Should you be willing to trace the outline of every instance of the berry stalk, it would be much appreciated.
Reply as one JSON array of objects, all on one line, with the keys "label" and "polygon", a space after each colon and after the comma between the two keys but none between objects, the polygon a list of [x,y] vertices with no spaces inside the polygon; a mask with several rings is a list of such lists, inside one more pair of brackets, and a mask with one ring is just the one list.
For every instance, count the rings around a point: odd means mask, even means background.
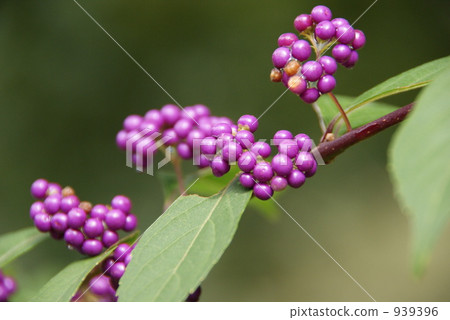
[{"label": "berry stalk", "polygon": [[351,146],[376,134],[404,120],[412,109],[414,104],[412,103],[384,116],[365,125],[350,131],[333,141],[327,142],[322,142],[316,149],[321,155],[323,159],[326,163],[330,163],[335,157],[343,152]]},{"label": "berry stalk", "polygon": [[331,98],[337,107],[342,116],[344,121],[347,128],[347,130],[349,133],[352,129],[351,125],[347,116],[344,110],[340,104],[338,100],[335,95],[331,92],[328,93],[328,94]]}]

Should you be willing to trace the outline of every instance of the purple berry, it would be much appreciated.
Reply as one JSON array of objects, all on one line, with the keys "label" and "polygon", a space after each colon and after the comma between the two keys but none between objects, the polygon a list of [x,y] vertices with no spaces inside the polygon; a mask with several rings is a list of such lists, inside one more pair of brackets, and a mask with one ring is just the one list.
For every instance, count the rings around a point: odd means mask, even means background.
[{"label": "purple berry", "polygon": [[81,231],[74,229],[70,228],[66,230],[64,234],[64,239],[66,242],[68,244],[76,248],[78,248],[83,244],[84,240],[84,236]]},{"label": "purple berry", "polygon": [[195,156],[193,160],[193,164],[199,167],[200,168],[205,168],[209,166],[210,165],[210,161],[205,155],[201,154],[196,156]]},{"label": "purple berry", "polygon": [[[287,155],[283,154],[278,154],[273,157],[271,164],[272,167],[274,172],[281,176],[285,176],[289,174],[292,171],[293,167],[292,161]],[[255,167],[255,171],[256,173],[256,169]],[[267,181],[269,180],[264,180]]]},{"label": "purple berry", "polygon": [[319,23],[319,22],[332,19],[332,14],[331,10],[327,7],[322,5],[317,5],[319,6],[314,7],[311,12],[311,17],[314,22]]},{"label": "purple berry", "polygon": [[103,263],[103,271],[108,272],[109,270],[115,262],[115,260],[113,258],[110,258],[106,259]]},{"label": "purple berry", "polygon": [[350,24],[347,19],[341,18],[336,18],[331,21],[335,28],[337,28],[344,25],[350,25]]},{"label": "purple berry", "polygon": [[186,143],[187,143],[192,147],[195,145],[200,144],[203,138],[204,140],[205,136],[205,135],[201,130],[197,129],[193,129],[188,135],[186,138]]},{"label": "purple berry", "polygon": [[218,123],[212,127],[211,132],[214,137],[217,137],[224,133],[228,133],[231,134],[232,132],[231,126],[229,124],[225,123]]},{"label": "purple berry", "polygon": [[335,78],[331,75],[325,75],[321,77],[318,82],[317,85],[318,90],[322,93],[327,93],[332,91],[336,86],[336,82]]},{"label": "purple berry", "polygon": [[116,144],[120,150],[126,150],[126,145],[127,137],[128,133],[124,130],[122,130],[118,132],[116,136]]},{"label": "purple berry", "polygon": [[41,232],[47,232],[51,230],[51,217],[49,214],[45,213],[39,213],[35,215],[34,219],[34,223],[37,229]]},{"label": "purple berry", "polygon": [[124,212],[118,209],[112,209],[106,214],[105,221],[109,229],[114,230],[122,229],[124,227],[126,220],[126,216]]},{"label": "purple berry", "polygon": [[300,171],[307,171],[311,169],[314,165],[315,160],[313,155],[311,153],[303,151],[301,151],[297,156],[295,162],[295,163],[297,167]]},{"label": "purple berry", "polygon": [[193,107],[199,119],[199,120],[204,117],[209,117],[210,115],[210,111],[208,107],[204,105],[200,104],[196,104],[198,105],[194,105]]},{"label": "purple berry", "polygon": [[119,236],[116,231],[108,230],[108,229],[104,231],[102,235],[102,242],[105,248],[109,248],[119,240]]},{"label": "purple berry", "polygon": [[253,171],[253,176],[260,182],[265,182],[270,180],[273,176],[273,170],[271,164],[267,162],[263,161],[256,164]]},{"label": "purple berry", "polygon": [[45,198],[48,187],[48,181],[44,179],[39,179],[35,181],[34,181],[32,185],[31,186],[31,194],[34,198],[41,199]]},{"label": "purple berry", "polygon": [[131,261],[132,257],[132,255],[133,254],[129,253],[125,256],[124,263],[127,267],[128,265]]},{"label": "purple berry", "polygon": [[223,147],[222,152],[222,156],[225,161],[230,162],[232,163],[237,161],[241,155],[243,150],[240,144],[234,141],[231,141]]},{"label": "purple berry", "polygon": [[217,143],[216,138],[212,137],[205,137],[201,142],[200,147],[200,151],[202,154],[209,155],[215,155],[217,150],[217,146],[216,145]]},{"label": "purple berry", "polygon": [[343,66],[347,68],[352,68],[357,62],[359,58],[359,57],[358,53],[356,51],[352,51],[348,60],[343,63]]},{"label": "purple berry", "polygon": [[366,38],[364,33],[360,30],[354,30],[355,34],[354,41],[353,39],[352,46],[354,50],[356,50],[361,48],[365,45],[366,41]]},{"label": "purple berry", "polygon": [[144,117],[146,121],[154,123],[158,128],[160,128],[162,127],[164,123],[164,119],[160,111],[156,109],[151,109],[146,113]]},{"label": "purple berry", "polygon": [[306,80],[311,81],[313,82],[318,80],[322,74],[323,73],[323,69],[320,63],[316,61],[309,61],[304,64],[303,65],[301,71],[302,75],[304,76]]},{"label": "purple berry", "polygon": [[311,138],[307,135],[302,133],[295,136],[295,139],[300,150],[303,151],[310,151],[312,147],[313,142]]},{"label": "purple berry", "polygon": [[337,44],[332,50],[332,54],[335,59],[339,62],[343,62],[349,58],[351,54],[352,51],[347,45],[343,44]]},{"label": "purple berry", "polygon": [[309,43],[305,40],[299,40],[295,42],[294,42],[292,46],[292,56],[300,61],[304,61],[308,59],[310,57],[311,53],[311,47]]},{"label": "purple berry", "polygon": [[190,295],[186,298],[185,302],[198,302],[201,294],[201,287],[199,286],[194,292],[189,294]]},{"label": "purple berry", "polygon": [[331,75],[335,73],[337,69],[337,64],[335,59],[329,56],[322,56],[318,61],[321,65],[323,69],[324,72]]},{"label": "purple berry", "polygon": [[278,46],[281,47],[287,47],[291,46],[293,42],[294,42],[299,39],[298,38],[294,33],[285,33],[281,35],[280,35],[278,39]]},{"label": "purple berry", "polygon": [[298,16],[297,16],[294,21],[294,27],[300,32],[301,32],[312,26],[313,22],[310,14],[302,14]]},{"label": "purple berry", "polygon": [[293,136],[291,132],[287,130],[280,130],[276,132],[273,137],[272,143],[277,146],[284,140],[289,139],[293,139]]},{"label": "purple berry", "polygon": [[240,130],[242,131],[238,131],[235,136],[236,141],[240,144],[243,149],[250,149],[254,142],[255,141],[253,133],[249,132],[251,131],[244,130]]},{"label": "purple berry", "polygon": [[111,279],[107,276],[103,275],[99,275],[94,277],[89,281],[89,285],[90,291],[95,294],[101,296],[113,296],[115,295],[115,291],[113,287],[112,288]]},{"label": "purple berry", "polygon": [[126,268],[126,266],[124,262],[116,262],[114,265],[113,264],[109,270],[109,273],[112,278],[116,280],[118,280],[122,277],[125,272]]},{"label": "purple berry", "polygon": [[283,68],[291,57],[291,53],[289,49],[285,47],[280,47],[275,50],[272,55],[272,59],[273,65],[277,68]]},{"label": "purple berry", "polygon": [[3,285],[7,292],[9,296],[15,293],[17,286],[16,288],[16,284],[13,278],[11,277],[4,277],[3,280]]},{"label": "purple berry", "polygon": [[288,178],[288,183],[291,187],[295,188],[299,188],[300,187],[304,184],[305,180],[306,179],[304,174],[301,171],[293,169]]},{"label": "purple berry", "polygon": [[258,120],[255,116],[251,115],[244,115],[240,117],[238,121],[237,120],[238,125],[243,126],[241,127],[247,126],[249,131],[253,133],[258,129]]},{"label": "purple berry", "polygon": [[55,183],[50,183],[48,184],[47,195],[60,194],[62,190],[61,186],[59,184]]},{"label": "purple berry", "polygon": [[80,208],[72,208],[68,213],[68,226],[71,228],[76,229],[81,228],[84,224],[86,220],[87,215],[85,211]]},{"label": "purple berry", "polygon": [[280,191],[284,190],[287,187],[288,183],[286,178],[279,176],[275,176],[271,181],[270,185],[273,190],[276,191]]},{"label": "purple berry", "polygon": [[163,131],[161,138],[165,145],[171,146],[176,144],[179,140],[179,138],[176,133],[174,129],[170,128]]},{"label": "purple berry", "polygon": [[60,210],[66,213],[67,213],[73,208],[77,208],[80,203],[80,202],[79,198],[75,195],[72,195],[62,198],[60,206]]},{"label": "purple berry", "polygon": [[7,300],[9,295],[5,287],[0,283],[0,302],[7,302]]},{"label": "purple berry", "polygon": [[174,128],[175,131],[178,137],[182,139],[186,137],[192,129],[193,127],[193,120],[190,118],[182,118],[175,123]]},{"label": "purple berry", "polygon": [[104,227],[102,221],[96,218],[89,218],[85,223],[83,228],[84,232],[89,238],[93,238],[98,237],[102,235],[104,231]]},{"label": "purple berry", "polygon": [[251,148],[250,150],[256,155],[265,158],[269,157],[271,153],[271,149],[270,145],[264,142],[256,142]]},{"label": "purple berry", "polygon": [[230,133],[223,133],[225,134],[221,134],[217,139],[216,145],[217,149],[224,149],[222,148],[231,142],[234,141],[234,136]]},{"label": "purple berry", "polygon": [[266,200],[270,199],[273,195],[273,189],[267,184],[256,183],[253,188],[254,195],[258,198],[262,200]]},{"label": "purple berry", "polygon": [[96,205],[92,208],[91,213],[90,212],[92,218],[97,218],[101,220],[105,220],[106,214],[107,214],[109,210],[105,205],[99,204],[97,205]]},{"label": "purple berry", "polygon": [[308,170],[304,173],[307,178],[311,177],[316,173],[317,169],[317,163],[315,160],[312,168]]},{"label": "purple berry", "polygon": [[325,20],[326,21],[322,21],[316,26],[315,33],[317,37],[323,40],[328,40],[334,37],[336,31],[336,27],[334,26],[332,22]]},{"label": "purple berry", "polygon": [[355,32],[353,28],[351,26],[347,25],[343,25],[336,28],[336,37],[338,41],[339,42],[343,44],[351,44],[353,41],[355,37]]},{"label": "purple berry", "polygon": [[63,233],[67,230],[68,226],[68,218],[66,214],[64,213],[59,212],[52,216],[51,220],[51,224],[52,230],[57,232],[59,233]]},{"label": "purple berry", "polygon": [[126,255],[127,254],[132,251],[132,250],[129,244],[123,243],[121,245],[120,243],[114,251],[113,255],[114,261],[123,261]]},{"label": "purple berry", "polygon": [[307,83],[305,79],[301,76],[296,75],[291,77],[290,76],[288,83],[288,87],[290,91],[298,95],[302,94],[307,88]]},{"label": "purple berry", "polygon": [[161,115],[164,120],[165,124],[171,126],[175,124],[181,116],[181,112],[179,107],[175,105],[171,104],[166,104],[168,105],[163,106],[160,111]]},{"label": "purple berry", "polygon": [[192,158],[193,153],[191,148],[187,143],[183,142],[179,144],[178,144],[176,148],[178,154],[182,159],[187,160]]},{"label": "purple berry", "polygon": [[290,158],[294,158],[297,154],[299,150],[299,148],[296,141],[292,139],[287,139],[281,141],[278,146],[279,153],[287,155]]},{"label": "purple berry", "polygon": [[39,201],[37,201],[33,203],[30,208],[30,215],[31,219],[35,219],[33,218],[39,213],[45,213],[44,205],[43,202]]},{"label": "purple berry", "polygon": [[111,202],[111,206],[113,209],[117,209],[123,211],[121,212],[127,213],[131,210],[132,206],[130,199],[127,197],[122,195],[118,195],[114,197]]},{"label": "purple berry", "polygon": [[81,248],[81,252],[86,255],[91,256],[95,256],[99,255],[102,251],[103,250],[103,246],[101,242],[99,240],[95,239],[88,239],[84,241]]},{"label": "purple berry", "polygon": [[47,213],[52,214],[56,213],[60,208],[61,199],[61,195],[57,194],[55,194],[48,196],[44,201],[44,207]]},{"label": "purple berry", "polygon": [[320,96],[320,92],[315,88],[307,88],[304,93],[300,95],[301,98],[304,102],[309,103],[313,103],[317,101],[317,100]]},{"label": "purple berry", "polygon": [[253,152],[247,151],[248,152],[244,152],[239,158],[238,161],[238,165],[241,170],[245,172],[251,172],[255,166],[257,161],[255,154]]},{"label": "purple berry", "polygon": [[210,165],[213,173],[216,177],[220,177],[229,172],[230,168],[230,167],[229,163],[219,156],[217,156],[211,161]]},{"label": "purple berry", "polygon": [[143,119],[141,116],[137,115],[130,115],[126,117],[123,123],[123,126],[124,130],[129,131],[127,132],[138,129],[143,121]]},{"label": "purple berry", "polygon": [[239,179],[242,186],[249,189],[253,187],[255,183],[254,179],[252,175],[248,173],[242,173]]},{"label": "purple berry", "polygon": [[133,214],[129,214],[126,218],[125,224],[123,228],[123,230],[127,232],[131,232],[131,231],[135,230],[135,229],[137,225],[137,217]]}]

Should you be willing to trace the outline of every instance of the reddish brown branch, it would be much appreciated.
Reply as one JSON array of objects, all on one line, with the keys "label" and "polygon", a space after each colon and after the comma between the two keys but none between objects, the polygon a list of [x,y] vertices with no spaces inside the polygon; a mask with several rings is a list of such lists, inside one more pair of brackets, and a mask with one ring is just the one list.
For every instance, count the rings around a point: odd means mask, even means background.
[{"label": "reddish brown branch", "polygon": [[319,152],[326,163],[328,163],[341,153],[351,146],[376,134],[404,120],[405,118],[412,109],[414,103],[411,103],[401,108],[378,119],[358,128],[354,129],[333,141],[327,142],[323,142],[317,147],[317,151]]}]

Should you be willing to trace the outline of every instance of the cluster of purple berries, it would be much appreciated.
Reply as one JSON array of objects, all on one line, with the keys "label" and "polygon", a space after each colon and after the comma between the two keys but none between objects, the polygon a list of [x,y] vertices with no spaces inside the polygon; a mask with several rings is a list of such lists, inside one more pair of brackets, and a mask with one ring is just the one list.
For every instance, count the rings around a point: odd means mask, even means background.
[{"label": "cluster of purple berries", "polygon": [[236,163],[241,170],[240,183],[245,187],[253,190],[254,195],[261,200],[266,200],[273,196],[274,191],[283,191],[288,185],[294,188],[298,188],[304,184],[306,178],[314,175],[317,168],[317,162],[311,153],[312,141],[306,134],[299,134],[294,137],[292,133],[286,130],[277,131],[274,136],[272,142],[278,149],[278,153],[270,161],[266,160],[271,154],[271,148],[268,143],[259,141],[255,142],[254,132],[258,129],[258,119],[251,115],[244,115],[238,119],[238,128],[236,133],[228,123],[219,123],[211,128],[211,136],[203,138],[200,145],[200,153],[208,161],[214,175],[218,177],[222,176],[230,170],[230,165]]},{"label": "cluster of purple berries", "polygon": [[118,195],[113,198],[110,206],[101,204],[93,205],[88,202],[81,202],[71,187],[61,188],[60,184],[50,183],[44,179],[38,179],[31,186],[31,195],[38,200],[31,205],[30,212],[30,216],[38,230],[42,232],[49,232],[54,239],[64,239],[70,248],[76,249],[83,254],[90,256],[95,256],[100,254],[104,248],[108,248],[119,240],[118,230],[122,230],[128,232],[135,230],[137,223],[137,219],[135,215],[130,212],[132,205],[130,199],[122,195]]},{"label": "cluster of purple berries", "polygon": [[[123,123],[123,128],[116,136],[116,144],[121,150],[126,150],[128,144],[132,151],[132,160],[135,165],[145,167],[151,163],[152,157],[159,149],[163,149],[170,146],[176,149],[179,156],[183,159],[187,160],[196,157],[193,152],[195,141],[199,141],[207,136],[211,134],[212,127],[218,123],[226,123],[233,125],[232,121],[226,117],[220,117],[212,116],[209,108],[204,105],[199,104],[186,107],[182,109],[172,104],[164,105],[161,109],[151,109],[143,116],[133,114],[126,117]],[[198,155],[194,162],[201,168],[209,165],[203,158]]]},{"label": "cluster of purple berries", "polygon": [[4,275],[0,269],[0,302],[7,302],[9,298],[16,290],[16,284],[13,278]]},{"label": "cluster of purple berries", "polygon": [[[295,18],[293,27],[306,39],[300,39],[295,33],[284,33],[278,39],[278,48],[273,52],[272,61],[275,68],[271,70],[271,80],[275,82],[281,82],[294,93],[307,103],[314,103],[322,94],[331,92],[336,87],[336,81],[333,75],[337,69],[337,62],[348,68],[354,67],[359,57],[357,51],[365,45],[366,39],[364,33],[360,30],[355,30],[345,18],[332,18],[332,12],[328,7],[320,5],[313,8],[310,14],[302,14]],[[308,61],[312,52],[311,46],[315,52],[316,59]],[[333,46],[330,56],[322,55]]]}]

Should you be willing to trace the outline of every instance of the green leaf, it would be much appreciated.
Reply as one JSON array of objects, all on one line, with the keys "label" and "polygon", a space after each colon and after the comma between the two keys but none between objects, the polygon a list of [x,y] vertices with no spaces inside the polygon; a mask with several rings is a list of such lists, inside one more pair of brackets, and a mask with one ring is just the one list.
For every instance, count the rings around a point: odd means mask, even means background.
[{"label": "green leaf", "polygon": [[450,215],[450,129],[450,110],[449,106],[450,96],[450,68],[441,75],[427,88],[421,92],[412,112],[405,122],[396,133],[390,147],[389,159],[390,163],[390,172],[397,196],[400,202],[409,213],[412,221],[413,249],[414,268],[419,274],[423,271],[430,257],[432,248],[437,240]]},{"label": "green leaf", "polygon": [[[73,262],[67,266],[55,276],[47,282],[33,299],[34,302],[69,302],[75,294],[80,286],[85,280],[91,271],[110,255],[115,249],[117,245],[110,248],[101,255]],[[137,237],[137,232],[120,241],[119,243],[132,243]]]},{"label": "green leaf", "polygon": [[251,198],[251,191],[244,189],[235,178],[223,191],[211,197],[207,198],[194,195],[180,197],[172,205],[143,235],[133,252],[133,259],[127,267],[127,271],[121,279],[118,294],[120,301],[183,301],[205,278],[214,265],[220,258],[230,243],[237,228],[241,216]]},{"label": "green leaf", "polygon": [[0,268],[27,252],[37,245],[43,241],[48,238],[48,235],[38,232],[35,227],[29,227],[5,234],[0,237]]}]

